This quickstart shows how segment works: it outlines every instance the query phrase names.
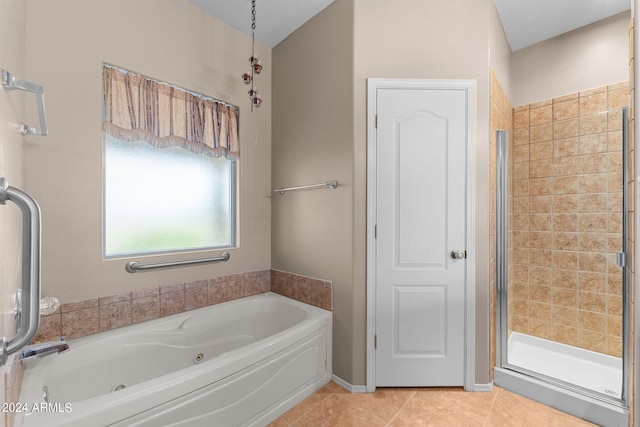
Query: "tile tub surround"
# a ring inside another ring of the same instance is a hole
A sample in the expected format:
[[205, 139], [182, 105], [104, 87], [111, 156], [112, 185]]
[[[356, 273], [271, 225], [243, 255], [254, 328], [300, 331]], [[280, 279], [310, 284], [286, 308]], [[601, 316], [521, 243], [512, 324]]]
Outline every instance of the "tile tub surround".
[[103, 297], [63, 304], [58, 311], [50, 315], [42, 316], [40, 328], [33, 342], [42, 342], [59, 339], [62, 335], [67, 339], [72, 339], [182, 312], [261, 293], [272, 291], [300, 301], [326, 309], [331, 310], [332, 292], [332, 282], [274, 270], [260, 270], [186, 283], [161, 286]]
[[514, 141], [513, 170], [513, 273], [509, 285], [510, 323], [512, 330], [619, 357], [622, 349], [622, 305], [621, 272], [615, 263], [615, 252], [621, 248], [622, 186], [622, 107], [628, 104], [629, 84], [621, 83], [517, 107], [513, 113]]

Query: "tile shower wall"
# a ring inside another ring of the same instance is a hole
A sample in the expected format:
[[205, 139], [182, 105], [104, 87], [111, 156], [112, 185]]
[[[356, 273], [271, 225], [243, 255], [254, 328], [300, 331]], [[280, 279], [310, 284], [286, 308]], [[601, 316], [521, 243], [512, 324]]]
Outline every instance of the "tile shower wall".
[[615, 252], [621, 249], [622, 212], [622, 107], [628, 104], [629, 83], [621, 83], [516, 107], [513, 114], [513, 235], [513, 279], [510, 297], [510, 324], [513, 330], [620, 357], [622, 349], [622, 306], [621, 269], [615, 264]]
[[33, 341], [38, 342], [58, 339], [62, 336], [72, 339], [182, 312], [261, 293], [272, 291], [306, 303], [330, 310], [332, 309], [332, 282], [274, 270], [262, 270], [180, 284], [166, 285], [104, 297], [63, 304], [56, 313], [42, 317], [39, 331]]
[[[496, 228], [496, 131], [501, 130], [507, 130], [510, 136], [512, 133], [513, 111], [511, 104], [507, 95], [494, 72], [490, 69], [490, 101], [491, 105], [490, 112], [490, 222], [490, 254], [489, 265], [495, 266], [496, 244], [495, 240]], [[496, 361], [496, 320], [495, 316], [490, 316], [490, 361]], [[496, 313], [496, 272], [493, 267], [490, 271], [490, 313]], [[509, 213], [511, 214], [513, 205], [511, 196], [512, 192], [510, 187], [508, 192], [510, 197], [509, 206]], [[494, 363], [490, 363], [491, 378], [493, 378]], [[509, 138], [509, 146], [510, 154], [512, 154], [512, 138]], [[511, 227], [511, 220], [512, 216], [510, 214], [509, 219], [509, 224]], [[513, 182], [510, 178], [508, 186]], [[512, 262], [512, 257], [509, 257], [509, 261]], [[510, 275], [513, 269], [509, 268]]]

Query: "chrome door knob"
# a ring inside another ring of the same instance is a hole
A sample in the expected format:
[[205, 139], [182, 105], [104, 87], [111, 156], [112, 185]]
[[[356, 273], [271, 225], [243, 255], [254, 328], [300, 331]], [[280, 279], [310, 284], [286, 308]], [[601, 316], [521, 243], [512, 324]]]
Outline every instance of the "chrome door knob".
[[452, 250], [451, 253], [451, 257], [454, 259], [465, 259], [466, 257], [466, 251], [462, 250]]

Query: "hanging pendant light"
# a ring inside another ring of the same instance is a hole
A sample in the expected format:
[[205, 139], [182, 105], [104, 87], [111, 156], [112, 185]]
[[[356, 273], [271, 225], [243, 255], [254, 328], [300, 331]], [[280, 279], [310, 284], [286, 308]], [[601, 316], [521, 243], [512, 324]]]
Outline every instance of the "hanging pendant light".
[[255, 8], [256, 0], [251, 0], [251, 6], [252, 50], [251, 58], [250, 56], [249, 60], [251, 67], [251, 73], [244, 73], [242, 76], [243, 83], [252, 85], [248, 93], [251, 100], [251, 111], [253, 111], [253, 107], [259, 107], [262, 102], [262, 98], [254, 88], [254, 76], [262, 71], [262, 64], [259, 58], [255, 56], [255, 44], [256, 12]]

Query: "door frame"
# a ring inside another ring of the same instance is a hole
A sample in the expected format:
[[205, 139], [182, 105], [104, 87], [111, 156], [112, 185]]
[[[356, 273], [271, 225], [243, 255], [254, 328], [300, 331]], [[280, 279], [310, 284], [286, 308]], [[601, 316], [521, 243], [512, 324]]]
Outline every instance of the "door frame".
[[472, 392], [475, 388], [475, 270], [476, 265], [475, 248], [475, 152], [475, 80], [392, 79], [367, 78], [367, 256], [367, 277], [366, 281], [367, 301], [366, 351], [366, 392], [374, 392], [376, 388], [374, 339], [376, 328], [376, 252], [375, 235], [377, 195], [376, 121], [377, 89], [456, 89], [466, 91], [467, 114], [466, 181], [467, 188], [466, 201], [466, 234], [467, 268], [465, 278], [465, 356], [464, 389]]

